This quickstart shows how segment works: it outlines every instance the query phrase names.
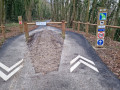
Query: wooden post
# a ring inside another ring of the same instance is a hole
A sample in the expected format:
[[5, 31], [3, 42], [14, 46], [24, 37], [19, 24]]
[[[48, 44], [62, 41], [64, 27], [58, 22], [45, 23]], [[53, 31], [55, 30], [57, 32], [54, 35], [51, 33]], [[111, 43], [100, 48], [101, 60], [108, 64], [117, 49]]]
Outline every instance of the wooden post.
[[21, 24], [19, 25], [20, 29], [20, 32], [23, 33], [23, 24]]
[[89, 24], [89, 22], [87, 22], [86, 27], [86, 36], [88, 36]]
[[24, 29], [26, 40], [27, 41], [28, 41], [29, 35], [27, 22], [25, 22], [24, 25]]
[[104, 43], [105, 31], [106, 25], [107, 15], [107, 11], [109, 11], [105, 8], [99, 8], [97, 20], [97, 24], [96, 35], [96, 42], [95, 47], [98, 48], [103, 48], [104, 47]]
[[22, 20], [22, 16], [18, 16], [18, 18], [20, 30], [21, 34], [23, 31], [23, 25]]
[[1, 24], [2, 36], [3, 34], [4, 41], [6, 37], [5, 33], [5, 29], [3, 28], [5, 28], [3, 24]]
[[80, 22], [78, 22], [78, 33], [80, 33]]
[[114, 40], [115, 30], [115, 29], [111, 31], [112, 33], [111, 37], [112, 39], [113, 40]]
[[62, 20], [62, 36], [65, 40], [65, 20]]
[[73, 26], [73, 32], [75, 28], [75, 24], [73, 20], [73, 24], [72, 28]]

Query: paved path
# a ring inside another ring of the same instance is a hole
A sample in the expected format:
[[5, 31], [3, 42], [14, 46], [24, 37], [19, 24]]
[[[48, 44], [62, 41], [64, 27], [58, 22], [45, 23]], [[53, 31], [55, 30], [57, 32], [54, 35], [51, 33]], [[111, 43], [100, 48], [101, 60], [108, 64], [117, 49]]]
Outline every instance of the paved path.
[[[21, 35], [17, 37], [11, 39], [7, 41], [0, 51], [0, 61], [9, 66], [13, 65], [16, 62], [23, 58], [24, 60], [24, 65], [23, 69], [14, 76], [9, 80], [6, 82], [4, 82], [1, 78], [0, 81], [0, 90], [120, 90], [120, 82], [116, 77], [106, 66], [101, 60], [98, 56], [94, 50], [88, 42], [82, 35], [76, 34], [72, 32], [66, 32], [66, 37], [64, 41], [63, 52], [62, 50], [61, 60], [59, 68], [59, 70], [57, 71], [52, 72], [45, 75], [40, 73], [36, 74], [32, 65], [31, 60], [28, 56], [29, 55], [23, 55], [28, 52], [26, 43], [24, 42], [25, 40], [24, 35]], [[95, 71], [83, 64], [80, 64], [71, 74], [70, 71], [70, 67], [71, 69], [70, 62], [71, 60], [78, 56], [79, 55], [80, 55], [90, 60], [96, 64], [94, 65], [99, 71], [99, 73]], [[58, 33], [60, 33], [60, 30], [47, 26], [48, 27], [40, 28], [30, 33], [32, 33], [40, 31], [44, 29], [56, 31]]]

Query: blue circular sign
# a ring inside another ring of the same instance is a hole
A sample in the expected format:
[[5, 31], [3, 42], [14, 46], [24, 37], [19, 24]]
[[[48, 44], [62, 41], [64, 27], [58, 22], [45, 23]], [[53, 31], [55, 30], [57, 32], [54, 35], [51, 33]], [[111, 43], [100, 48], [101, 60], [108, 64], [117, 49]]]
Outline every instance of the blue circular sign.
[[98, 40], [97, 43], [99, 45], [103, 45], [104, 41], [102, 40]]

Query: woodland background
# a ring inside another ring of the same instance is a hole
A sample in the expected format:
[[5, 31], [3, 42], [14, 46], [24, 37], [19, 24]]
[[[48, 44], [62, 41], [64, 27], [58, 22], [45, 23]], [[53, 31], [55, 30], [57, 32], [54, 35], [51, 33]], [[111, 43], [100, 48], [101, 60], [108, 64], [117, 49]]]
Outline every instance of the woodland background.
[[[97, 23], [98, 8], [101, 7], [107, 8], [108, 9], [108, 13], [107, 24], [110, 25], [120, 26], [120, 0], [0, 0], [0, 24], [14, 23], [12, 22], [18, 23], [18, 16], [22, 16], [24, 21], [30, 22], [38, 20], [43, 20], [52, 19], [52, 21], [57, 21], [66, 20], [68, 23], [67, 27], [72, 27], [72, 22], [75, 21], [88, 22], [93, 23]], [[108, 37], [114, 36], [114, 40], [120, 41], [120, 29], [107, 28], [106, 31], [106, 36], [110, 36]], [[96, 32], [96, 27], [94, 26], [90, 26], [90, 30], [89, 31], [90, 33], [95, 34]], [[82, 24], [81, 29], [84, 30], [84, 25], [83, 26]]]

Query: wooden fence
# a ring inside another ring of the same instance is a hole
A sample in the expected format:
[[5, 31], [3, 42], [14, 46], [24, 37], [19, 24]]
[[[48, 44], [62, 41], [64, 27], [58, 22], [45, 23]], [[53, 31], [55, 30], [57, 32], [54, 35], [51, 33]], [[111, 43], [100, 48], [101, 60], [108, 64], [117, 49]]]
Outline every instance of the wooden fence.
[[[60, 21], [62, 22], [47, 22], [47, 25], [52, 24], [61, 24], [62, 33], [62, 37], [65, 38], [65, 32], [66, 24], [65, 20]], [[36, 25], [36, 23], [29, 23], [25, 22], [24, 25], [24, 30], [26, 39], [28, 42], [29, 36], [28, 25]]]
[[[75, 29], [75, 24], [78, 24], [77, 31], [80, 32], [80, 24], [84, 24], [86, 26], [85, 33], [86, 31], [86, 35], [87, 37], [89, 30], [89, 28], [90, 24], [92, 26], [97, 26], [97, 24], [92, 24], [88, 22], [86, 23], [78, 21], [73, 21], [73, 26], [72, 27], [74, 31]], [[106, 27], [115, 28], [116, 28], [120, 29], [120, 26], [118, 26], [106, 25]]]

